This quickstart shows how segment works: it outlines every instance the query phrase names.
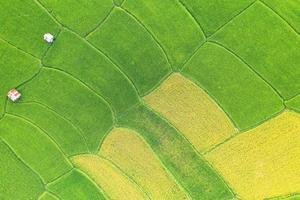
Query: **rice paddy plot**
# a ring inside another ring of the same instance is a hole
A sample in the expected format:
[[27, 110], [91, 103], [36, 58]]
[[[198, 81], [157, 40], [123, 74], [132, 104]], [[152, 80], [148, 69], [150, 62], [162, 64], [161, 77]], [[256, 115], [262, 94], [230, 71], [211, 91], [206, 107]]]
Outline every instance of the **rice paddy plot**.
[[300, 171], [299, 169], [300, 161], [299, 157], [300, 153], [299, 137], [300, 123], [300, 115], [289, 111], [285, 111], [280, 115], [249, 131], [242, 133], [213, 151], [209, 153], [206, 157], [220, 172], [242, 199], [251, 200], [261, 199], [293, 193], [300, 190]]
[[192, 143], [199, 152], [202, 152], [223, 141], [236, 132], [235, 128], [228, 117], [226, 115], [213, 100], [200, 88], [195, 84], [181, 75], [179, 74], [172, 75], [165, 81], [153, 92], [148, 95], [144, 98], [149, 105], [164, 116], [179, 129], [182, 134]]

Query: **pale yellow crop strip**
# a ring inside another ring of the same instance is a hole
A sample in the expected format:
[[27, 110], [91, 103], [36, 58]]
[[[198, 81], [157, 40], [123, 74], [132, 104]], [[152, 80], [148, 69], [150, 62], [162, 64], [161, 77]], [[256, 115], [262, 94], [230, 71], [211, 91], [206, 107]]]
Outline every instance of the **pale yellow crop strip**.
[[206, 155], [206, 157], [218, 170], [222, 175], [230, 184], [236, 192], [240, 195], [242, 199], [248, 200], [252, 200], [268, 198], [274, 196], [279, 196], [297, 191], [300, 191], [300, 129], [300, 115], [290, 111], [286, 111], [278, 116], [253, 129], [238, 135], [234, 138]]
[[187, 199], [189, 198], [185, 193], [179, 186], [172, 178], [163, 167], [159, 160], [149, 146], [139, 137], [137, 133], [132, 130], [123, 128], [117, 128], [112, 131], [105, 140], [99, 153], [102, 156], [112, 161], [120, 167], [138, 183], [149, 196], [152, 199], [163, 199], [167, 200], [178, 199]]
[[96, 184], [100, 186], [107, 195], [112, 199], [118, 199], [122, 200], [131, 199], [141, 200], [148, 199], [143, 192], [136, 187], [120, 170], [115, 167], [108, 161], [96, 155], [89, 155], [85, 154], [87, 155], [82, 155], [73, 157], [72, 159], [74, 163], [78, 168], [82, 170], [95, 181]]
[[173, 74], [154, 91], [145, 97], [144, 99], [152, 108], [160, 113], [165, 117], [177, 128], [182, 132], [185, 136], [195, 147], [199, 152], [203, 152], [213, 146], [223, 141], [228, 138], [233, 134], [237, 132], [237, 130], [223, 111], [214, 101], [210, 96], [192, 82], [181, 75], [177, 73]]

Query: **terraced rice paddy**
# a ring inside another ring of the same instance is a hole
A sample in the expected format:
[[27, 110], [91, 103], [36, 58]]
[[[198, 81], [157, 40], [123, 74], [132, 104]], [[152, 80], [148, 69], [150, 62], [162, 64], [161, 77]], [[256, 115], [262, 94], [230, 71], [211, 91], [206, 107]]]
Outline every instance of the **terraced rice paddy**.
[[[87, 1], [25, 0], [0, 1], [0, 200], [140, 200], [181, 200], [185, 199], [214, 200], [293, 200], [300, 199], [300, 0], [210, 0], [91, 0]], [[7, 97], [7, 92], [14, 87], [23, 94], [20, 100], [13, 102]], [[48, 32], [54, 34], [55, 40], [51, 45], [43, 41], [43, 35]]]

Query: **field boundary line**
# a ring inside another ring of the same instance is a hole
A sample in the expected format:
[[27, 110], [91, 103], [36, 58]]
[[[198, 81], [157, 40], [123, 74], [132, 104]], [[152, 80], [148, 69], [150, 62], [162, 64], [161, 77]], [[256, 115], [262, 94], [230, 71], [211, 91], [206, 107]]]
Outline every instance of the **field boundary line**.
[[248, 129], [241, 130], [237, 133], [229, 137], [222, 142], [221, 142], [218, 144], [217, 144], [211, 148], [204, 152], [203, 151], [203, 156], [207, 156], [205, 155], [209, 154], [220, 147], [221, 146], [227, 143], [236, 137], [242, 134], [247, 133], [247, 132], [252, 130], [261, 125], [277, 117], [287, 110], [289, 109], [284, 108], [283, 109], [273, 114], [267, 118], [250, 127], [246, 128]]
[[45, 190], [45, 186], [46, 182], [41, 175], [30, 166], [26, 161], [21, 158], [9, 144], [0, 136], [0, 141], [2, 141], [9, 149], [15, 156], [17, 160], [21, 162], [25, 167], [26, 168], [28, 169], [36, 176], [43, 187]]
[[[121, 6], [119, 8], [121, 9], [137, 22], [137, 24], [138, 24], [142, 27], [143, 27], [146, 32], [148, 32], [148, 33], [151, 37], [156, 43], [162, 51], [170, 68], [173, 70], [174, 70], [174, 66], [172, 64], [171, 60], [168, 55], [166, 50], [165, 49], [162, 44], [152, 32], [143, 24], [141, 20], [140, 20], [128, 10], [125, 8]], [[124, 0], [123, 4], [125, 1], [127, 0]]]
[[168, 73], [163, 76], [165, 77], [163, 77], [150, 89], [144, 94], [143, 95], [142, 97], [144, 97], [151, 94], [153, 92], [158, 88], [159, 88], [160, 85], [165, 81], [173, 74], [175, 73], [173, 71], [169, 71]]
[[22, 87], [31, 81], [35, 78], [41, 73], [42, 69], [42, 65], [41, 63], [37, 70], [35, 74], [33, 74], [33, 76], [19, 84], [19, 85], [16, 86], [16, 88], [18, 88]]
[[75, 168], [74, 165], [71, 169], [65, 172], [59, 176], [49, 182], [45, 184], [46, 189], [47, 189], [49, 185], [54, 184], [60, 180], [62, 178], [66, 176], [72, 172]]
[[13, 48], [29, 56], [34, 59], [39, 61], [40, 63], [41, 59], [33, 54], [28, 52], [17, 46], [5, 39], [1, 36], [0, 37], [0, 41], [1, 41], [7, 44]]
[[294, 193], [279, 195], [281, 196], [275, 196], [264, 198], [264, 200], [282, 200], [287, 199], [287, 198], [296, 196], [300, 195], [300, 193], [298, 192], [292, 192]]
[[181, 72], [185, 69], [187, 64], [191, 61], [198, 52], [200, 48], [206, 44], [207, 42], [207, 40], [206, 40], [200, 44], [193, 52], [185, 61], [182, 65], [182, 66], [179, 71], [180, 72]]
[[44, 5], [40, 3], [40, 0], [35, 0], [36, 3], [43, 9], [45, 13], [51, 17], [60, 27], [72, 33], [87, 44], [87, 45], [93, 49], [101, 55], [102, 55], [109, 61], [110, 61], [117, 71], [119, 71], [128, 81], [131, 85], [135, 91], [138, 97], [139, 97], [139, 93], [134, 83], [124, 71], [122, 71], [120, 67], [116, 64], [112, 58], [111, 58], [101, 50], [100, 49], [96, 47], [91, 43], [79, 34], [68, 27], [61, 22], [53, 15], [51, 13]]
[[287, 20], [280, 14], [278, 13], [280, 12], [275, 11], [273, 8], [263, 1], [262, 0], [258, 0], [258, 2], [259, 2], [268, 9], [272, 12], [282, 21], [291, 29], [297, 34], [295, 35], [299, 37], [300, 33], [298, 32], [296, 28], [293, 27], [291, 23], [287, 22], [289, 21]]
[[218, 46], [226, 51], [232, 55], [247, 66], [253, 73], [254, 74], [264, 82], [280, 97], [282, 104], [284, 104], [284, 99], [285, 99], [275, 87], [265, 78], [255, 69], [240, 56], [232, 50], [227, 47], [224, 45], [214, 40], [213, 41], [209, 41], [207, 42], [212, 43]]
[[52, 137], [53, 136], [50, 136], [48, 132], [43, 129], [38, 125], [25, 117], [15, 114], [9, 113], [8, 113], [6, 114], [9, 116], [11, 116], [19, 119], [29, 124], [39, 130], [39, 132], [43, 133], [48, 139], [52, 144], [53, 142], [53, 144], [66, 160], [71, 166], [72, 168], [73, 166], [73, 165], [68, 158], [68, 157], [65, 152], [64, 152], [60, 146]]
[[34, 0], [35, 3], [50, 17], [59, 27], [66, 28], [72, 31], [72, 32], [76, 32], [69, 27], [61, 23], [60, 20], [58, 20], [56, 16], [51, 14], [51, 13], [44, 5], [40, 0]]
[[105, 23], [109, 18], [112, 14], [112, 13], [116, 6], [115, 6], [113, 2], [113, 5], [111, 9], [110, 9], [108, 14], [106, 15], [104, 19], [99, 22], [91, 31], [83, 36], [83, 38], [87, 39], [89, 37], [99, 30], [100, 27], [104, 24], [105, 24]]
[[230, 18], [229, 20], [218, 28], [217, 27], [216, 31], [209, 36], [208, 39], [213, 37], [215, 35], [222, 29], [225, 27], [235, 19], [241, 15], [251, 7], [258, 1], [260, 0], [253, 0], [255, 1], [251, 1], [253, 2], [251, 3], [238, 13]]
[[[54, 48], [52, 47], [56, 44], [54, 43], [53, 43], [49, 45], [42, 55], [40, 60], [41, 62], [41, 64], [43, 64], [43, 60], [47, 55], [47, 54], [51, 48]], [[61, 34], [62, 30], [61, 29], [56, 33], [56, 37], [55, 40], [57, 40], [58, 39], [60, 34]]]
[[[95, 157], [100, 160], [104, 160], [109, 163], [109, 164], [119, 175], [124, 177], [136, 187], [134, 188], [136, 188], [145, 195], [146, 195], [149, 200], [150, 200], [148, 193], [144, 191], [143, 190], [141, 186], [133, 180], [131, 176], [130, 176], [122, 169], [116, 164], [109, 159], [105, 157], [98, 154], [99, 152], [99, 151], [95, 153], [85, 154], [87, 153], [82, 153], [68, 157], [72, 161], [77, 158], [75, 157]], [[88, 176], [92, 179], [86, 172], [79, 167], [81, 166], [76, 166], [73, 168], [79, 169], [85, 173]], [[119, 170], [122, 173], [118, 173]], [[94, 179], [93, 179], [97, 185], [98, 185]]]
[[75, 126], [71, 121], [58, 113], [53, 109], [46, 105], [42, 103], [34, 101], [28, 101], [24, 102], [19, 102], [19, 104], [23, 104], [25, 105], [27, 104], [32, 105], [36, 105], [45, 109], [49, 111], [63, 119], [65, 121], [71, 126], [75, 129], [82, 138], [88, 151], [89, 151], [89, 149], [87, 143], [86, 138], [81, 129], [78, 128], [80, 127]]
[[88, 175], [82, 170], [76, 167], [75, 166], [74, 170], [79, 172], [82, 175], [94, 185], [98, 190], [105, 198], [107, 200], [112, 200], [112, 198], [108, 195], [106, 191], [103, 190], [101, 186], [99, 186], [93, 178]]
[[4, 117], [6, 113], [8, 100], [8, 97], [5, 97], [4, 102], [4, 104], [0, 118], [0, 123]]
[[122, 174], [119, 175], [126, 177], [135, 187], [136, 188], [147, 197], [148, 200], [152, 200], [151, 199], [148, 193], [149, 192], [144, 191], [144, 188], [141, 186], [129, 175], [119, 166], [115, 163], [109, 159], [105, 157], [98, 154], [95, 155], [100, 158], [105, 160], [112, 166], [122, 173]]
[[222, 29], [230, 23], [235, 19], [238, 17], [251, 7], [257, 0], [255, 0], [246, 7], [238, 13], [232, 17], [225, 23], [218, 28], [217, 28], [215, 32], [210, 35], [211, 36], [206, 37], [206, 41], [205, 41], [199, 45], [188, 59], [184, 62], [182, 67], [181, 68], [180, 72], [182, 72], [186, 66], [203, 45], [216, 34]]
[[[32, 74], [34, 75], [30, 78], [24, 81], [17, 86], [17, 88], [21, 87], [28, 83], [38, 76], [41, 72], [43, 65], [43, 59], [46, 55], [47, 53], [53, 45], [49, 45], [45, 51], [42, 56], [39, 60], [40, 65], [39, 68], [35, 74]], [[58, 31], [57, 36], [58, 37], [61, 32], [61, 31], [62, 30]]]
[[[134, 90], [138, 97], [140, 97], [139, 92], [139, 91], [134, 83], [134, 82], [126, 72], [125, 73], [113, 58], [112, 58], [106, 53], [99, 48], [97, 47], [87, 40], [83, 38], [81, 38], [85, 43], [101, 55], [105, 57], [115, 68], [119, 73], [123, 75], [126, 80], [127, 78], [127, 80]], [[78, 35], [77, 35], [78, 37], [80, 36]]]
[[286, 111], [288, 111], [300, 116], [300, 111], [292, 108], [287, 108]]
[[115, 128], [116, 125], [114, 124], [104, 135], [102, 139], [99, 143], [98, 147], [96, 151], [98, 153], [100, 150], [102, 146], [102, 144], [103, 144], [105, 140]]
[[58, 195], [51, 191], [45, 190], [52, 195], [58, 199], [56, 200], [62, 200]]
[[49, 66], [43, 65], [44, 68], [50, 70], [56, 71], [60, 73], [62, 73], [67, 76], [71, 78], [77, 82], [85, 88], [87, 89], [95, 95], [104, 102], [105, 105], [108, 106], [111, 113], [112, 115], [113, 121], [114, 123], [116, 115], [114, 109], [114, 108], [105, 98], [105, 97], [100, 94], [94, 89], [83, 81], [79, 79], [71, 74], [70, 73], [58, 68], [51, 66]]
[[56, 199], [54, 200], [60, 200], [60, 198], [55, 194], [49, 191], [45, 190], [38, 198], [37, 200], [41, 200], [42, 197], [47, 193], [48, 193], [54, 198]]
[[285, 102], [285, 103], [299, 97], [300, 95], [300, 93], [298, 93], [296, 94], [290, 98], [286, 99]]
[[196, 21], [196, 18], [184, 3], [180, 0], [178, 0], [179, 3], [186, 11], [195, 22], [199, 27], [205, 39], [205, 41], [207, 37], [205, 32], [204, 31], [204, 30], [200, 22], [199, 23], [197, 19]]

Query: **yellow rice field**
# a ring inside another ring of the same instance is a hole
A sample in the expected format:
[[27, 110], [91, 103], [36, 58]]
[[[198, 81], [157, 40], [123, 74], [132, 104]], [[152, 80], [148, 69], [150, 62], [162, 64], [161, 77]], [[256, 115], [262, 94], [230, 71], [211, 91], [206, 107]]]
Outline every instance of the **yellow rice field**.
[[236, 131], [234, 126], [226, 115], [208, 94], [189, 80], [177, 73], [172, 75], [158, 87], [155, 91], [144, 97], [145, 101], [153, 108], [164, 116], [182, 132], [185, 136], [195, 147], [200, 153], [223, 141]]
[[217, 148], [206, 156], [209, 161], [220, 171], [223, 176], [230, 184], [236, 192], [240, 195], [242, 199], [249, 200], [263, 199], [287, 194], [300, 191], [300, 115], [286, 110], [285, 112], [271, 120], [249, 131], [240, 134], [233, 139]]
[[96, 182], [104, 191], [111, 199], [116, 199], [125, 200], [132, 199], [139, 200], [148, 199], [142, 191], [138, 189], [137, 185], [132, 182], [119, 170], [110, 163], [110, 162], [95, 155], [79, 155], [81, 156], [76, 156], [72, 159], [75, 165], [82, 170]]

